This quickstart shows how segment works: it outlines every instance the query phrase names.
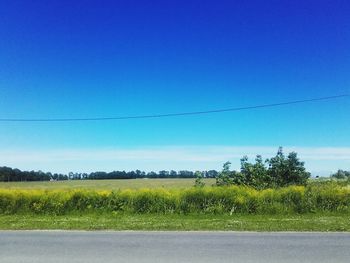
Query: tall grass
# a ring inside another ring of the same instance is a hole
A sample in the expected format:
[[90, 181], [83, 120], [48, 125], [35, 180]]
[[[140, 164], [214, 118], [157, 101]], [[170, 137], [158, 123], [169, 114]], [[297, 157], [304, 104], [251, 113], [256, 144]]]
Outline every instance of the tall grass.
[[339, 211], [350, 212], [350, 189], [336, 184], [329, 183], [325, 184], [304, 186], [292, 186], [276, 189], [256, 190], [251, 188], [239, 186], [194, 188], [181, 190], [150, 189], [134, 190], [105, 191], [83, 190], [12, 190], [0, 189], [0, 214], [30, 213], [59, 215], [72, 213], [99, 212], [157, 213], [177, 213], [181, 214], [196, 213], [227, 214], [239, 213], [244, 214], [278, 214]]

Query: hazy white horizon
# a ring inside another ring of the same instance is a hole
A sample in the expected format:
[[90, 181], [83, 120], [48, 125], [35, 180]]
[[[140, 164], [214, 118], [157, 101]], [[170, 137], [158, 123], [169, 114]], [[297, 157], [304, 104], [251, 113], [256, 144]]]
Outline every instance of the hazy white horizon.
[[[209, 169], [221, 170], [223, 162], [230, 161], [232, 164], [232, 169], [239, 169], [241, 156], [247, 155], [252, 162], [254, 157], [258, 154], [262, 155], [264, 159], [272, 157], [276, 154], [278, 147], [266, 146], [221, 146], [213, 145], [211, 146], [156, 146], [112, 148], [89, 148], [33, 149], [22, 149], [0, 150], [0, 154], [1, 166], [7, 166], [24, 170], [39, 170], [56, 173], [83, 172], [124, 170], [128, 171], [137, 169], [146, 171], [173, 170], [211, 170]], [[284, 153], [287, 154], [292, 151], [296, 151], [300, 159], [305, 162], [305, 167], [314, 175], [327, 176], [331, 173], [339, 169], [350, 170], [350, 147], [302, 147], [292, 146], [290, 147], [284, 147]]]

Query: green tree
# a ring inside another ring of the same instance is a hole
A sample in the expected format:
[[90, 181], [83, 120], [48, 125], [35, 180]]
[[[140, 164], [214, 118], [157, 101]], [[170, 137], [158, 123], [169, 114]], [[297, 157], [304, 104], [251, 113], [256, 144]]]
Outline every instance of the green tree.
[[221, 172], [220, 172], [216, 178], [216, 185], [218, 186], [222, 186], [231, 184], [230, 179], [230, 175], [229, 177], [230, 171], [230, 167], [231, 163], [227, 161], [223, 164], [223, 168]]
[[221, 172], [217, 175], [216, 180], [216, 185], [219, 186], [224, 186], [234, 184], [234, 180], [236, 173], [235, 171], [231, 171], [230, 169], [231, 163], [228, 161], [223, 164], [223, 168]]
[[[297, 153], [293, 152], [289, 153], [287, 157], [284, 155], [282, 147], [280, 147], [275, 157], [264, 161], [260, 154], [255, 157], [255, 163], [250, 163], [247, 156], [244, 156], [241, 160], [241, 167], [240, 172], [232, 171], [230, 169], [231, 162], [227, 162], [223, 165], [223, 169], [216, 178], [216, 185], [220, 186], [233, 184], [240, 185], [245, 185], [253, 187], [257, 189], [263, 189], [271, 187], [278, 187], [290, 185], [305, 185], [310, 175], [306, 170], [304, 166], [304, 162], [300, 161], [297, 156]], [[268, 168], [266, 167], [266, 163], [268, 164]]]
[[196, 171], [195, 174], [196, 179], [195, 180], [195, 187], [204, 187], [205, 185], [204, 180], [203, 173], [199, 171]]
[[[241, 175], [243, 183], [258, 189], [263, 189], [269, 187], [271, 184], [271, 180], [268, 174], [267, 169], [261, 155], [257, 155], [254, 164], [248, 162], [248, 158], [249, 157], [245, 156], [241, 159]], [[240, 184], [240, 182], [237, 183]]]
[[339, 169], [336, 173], [332, 174], [331, 177], [335, 179], [345, 179], [350, 178], [350, 172], [342, 170]]
[[306, 170], [304, 166], [304, 162], [301, 162], [298, 158], [296, 152], [291, 152], [286, 158], [284, 154], [282, 147], [280, 147], [275, 157], [267, 160], [268, 164], [269, 164], [268, 173], [270, 177], [273, 186], [285, 186], [294, 184], [299, 185], [305, 185], [310, 175]]

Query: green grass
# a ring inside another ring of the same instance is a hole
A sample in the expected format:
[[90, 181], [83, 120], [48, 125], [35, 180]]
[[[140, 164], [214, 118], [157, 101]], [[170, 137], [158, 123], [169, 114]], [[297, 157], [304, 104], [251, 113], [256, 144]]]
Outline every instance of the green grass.
[[193, 188], [183, 189], [130, 189], [114, 191], [109, 190], [69, 189], [48, 190], [0, 189], [0, 214], [14, 214], [27, 213], [60, 215], [73, 213], [77, 211], [81, 213], [102, 212], [124, 212], [137, 214], [141, 213], [168, 214], [189, 214], [193, 213], [210, 214], [237, 214], [241, 213], [248, 214], [297, 214], [333, 212], [350, 212], [350, 190], [334, 184], [307, 187], [299, 186], [292, 186], [275, 189], [257, 190], [242, 186]]
[[[41, 182], [0, 182], [0, 189], [40, 189], [44, 190], [61, 189], [83, 189], [106, 190], [129, 189], [152, 188], [164, 188], [168, 189], [183, 188], [189, 188], [194, 185], [195, 179], [124, 179], [126, 180], [120, 179], [122, 180], [75, 180], [63, 181], [51, 182], [47, 181]], [[204, 182], [209, 186], [215, 184], [215, 179], [204, 179]]]
[[[7, 230], [32, 229], [102, 230], [186, 230], [261, 231], [350, 231], [350, 195], [349, 188], [334, 183], [324, 184], [313, 184], [307, 188], [301, 187], [291, 187], [258, 191], [243, 187], [219, 188], [215, 187], [193, 188], [194, 179], [137, 179], [135, 180], [101, 180], [46, 182], [0, 183], [0, 229]], [[214, 184], [214, 180], [205, 180], [208, 186]], [[137, 190], [142, 188], [149, 188], [150, 190]]]
[[197, 231], [201, 230], [244, 231], [346, 231], [350, 231], [350, 214], [320, 214], [286, 215], [225, 215], [216, 216], [214, 215], [185, 215], [129, 214], [122, 214], [93, 214], [75, 215], [59, 216], [37, 215], [0, 215], [0, 229], [5, 230], [10, 230], [51, 229], [74, 230], [148, 230], [152, 231], [161, 230], [174, 230], [187, 231], [192, 230]]

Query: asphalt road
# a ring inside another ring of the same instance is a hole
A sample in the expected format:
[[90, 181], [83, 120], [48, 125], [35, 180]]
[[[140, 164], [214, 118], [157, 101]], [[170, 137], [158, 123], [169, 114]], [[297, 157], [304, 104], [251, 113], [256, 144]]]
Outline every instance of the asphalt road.
[[251, 233], [229, 232], [90, 232], [68, 231], [0, 231], [0, 263], [29, 263], [77, 262], [81, 263], [100, 262], [104, 263], [111, 262], [126, 262], [130, 263], [139, 262], [189, 262], [194, 263], [199, 262], [203, 263], [208, 262], [288, 262], [334, 262], [339, 263], [350, 262], [350, 233]]

